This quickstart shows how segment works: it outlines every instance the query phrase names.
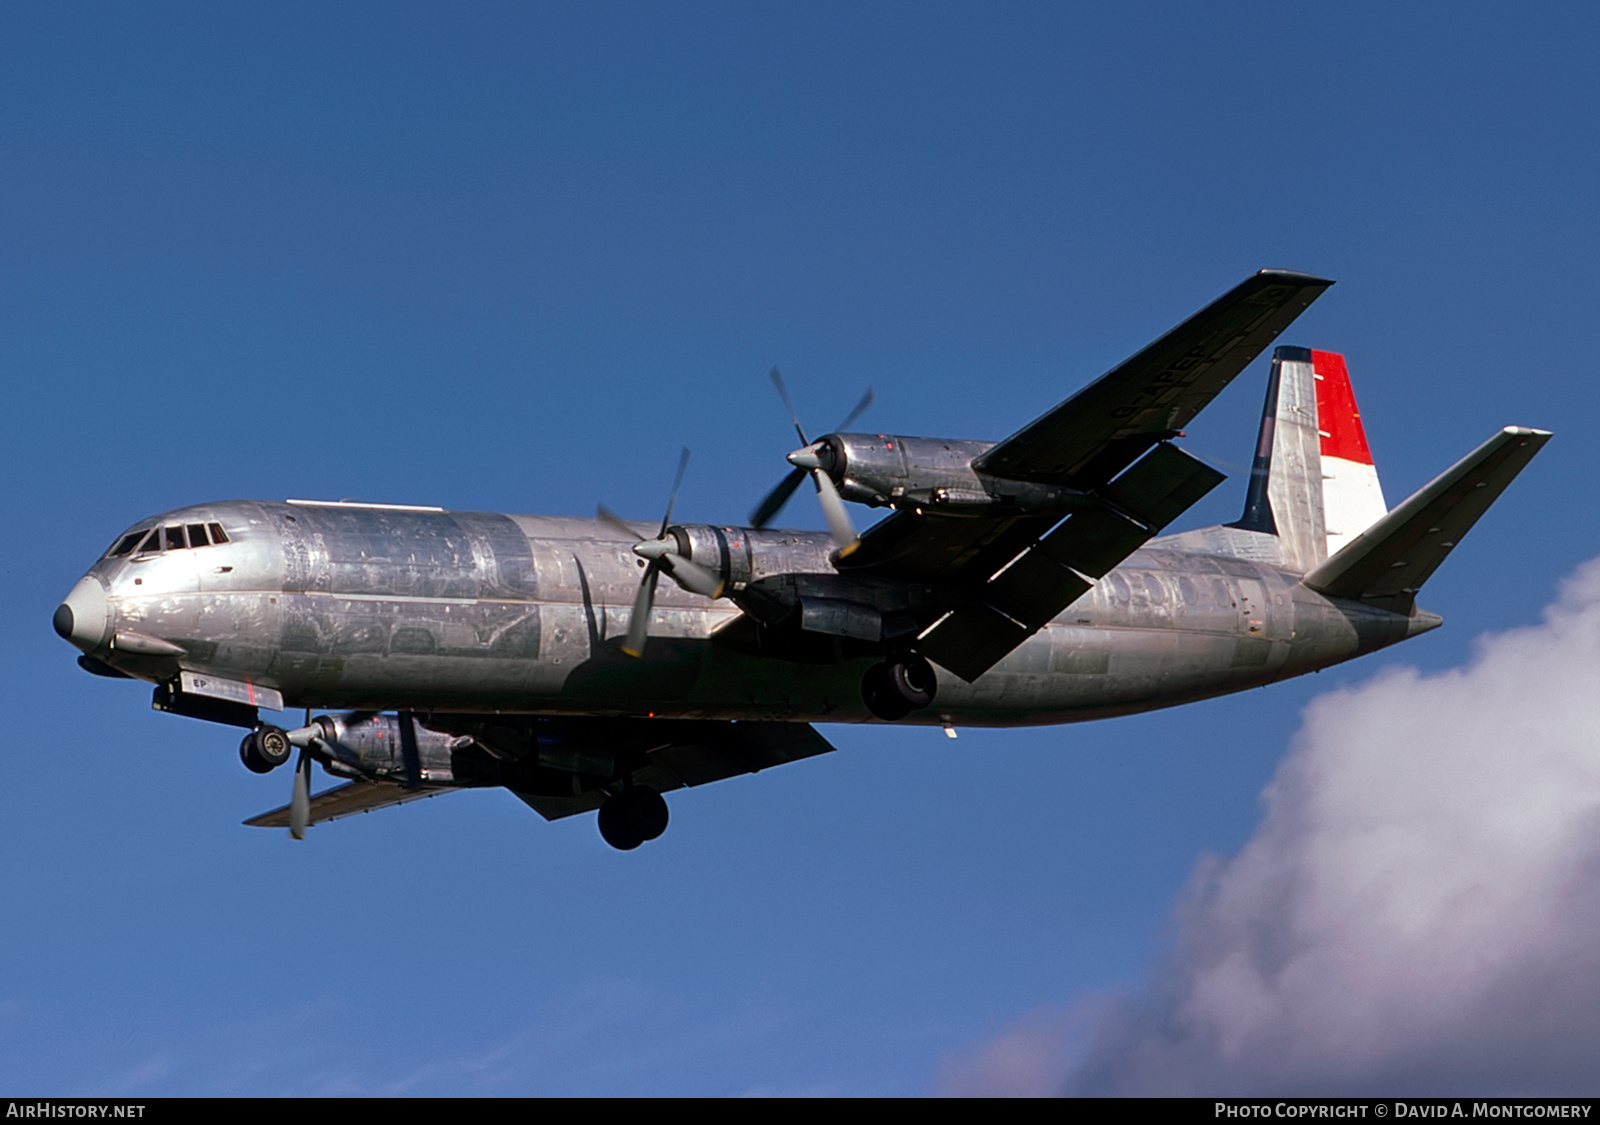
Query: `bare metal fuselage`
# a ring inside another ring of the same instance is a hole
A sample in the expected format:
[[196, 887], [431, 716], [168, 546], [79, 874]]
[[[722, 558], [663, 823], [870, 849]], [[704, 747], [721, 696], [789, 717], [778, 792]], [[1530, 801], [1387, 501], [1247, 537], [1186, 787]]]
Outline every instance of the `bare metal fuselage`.
[[[209, 546], [101, 559], [74, 591], [74, 641], [94, 659], [138, 678], [162, 684], [185, 671], [277, 690], [289, 707], [594, 716], [850, 722], [872, 721], [859, 687], [872, 656], [803, 662], [760, 655], [726, 640], [741, 615], [736, 606], [661, 584], [642, 660], [620, 653], [643, 563], [617, 531], [596, 520], [359, 506], [236, 501], [183, 508], [137, 526], [219, 521], [230, 541]], [[1431, 613], [1406, 616], [1317, 594], [1272, 559], [1272, 537], [1219, 528], [1153, 540], [974, 683], [940, 671], [936, 703], [905, 721], [986, 726], [1033, 725], [1088, 720], [1180, 704], [1303, 674], [1385, 646], [1440, 623]], [[741, 584], [772, 576], [838, 576], [822, 533], [726, 528]]]

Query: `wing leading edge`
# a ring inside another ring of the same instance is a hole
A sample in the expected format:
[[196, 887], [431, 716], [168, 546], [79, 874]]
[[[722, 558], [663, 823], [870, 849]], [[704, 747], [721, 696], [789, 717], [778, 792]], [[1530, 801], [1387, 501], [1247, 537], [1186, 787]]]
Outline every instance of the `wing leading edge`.
[[1045, 414], [983, 454], [973, 466], [981, 472], [1005, 478], [1089, 489], [1106, 483], [1157, 442], [1180, 431], [1333, 282], [1293, 271], [1262, 270]]

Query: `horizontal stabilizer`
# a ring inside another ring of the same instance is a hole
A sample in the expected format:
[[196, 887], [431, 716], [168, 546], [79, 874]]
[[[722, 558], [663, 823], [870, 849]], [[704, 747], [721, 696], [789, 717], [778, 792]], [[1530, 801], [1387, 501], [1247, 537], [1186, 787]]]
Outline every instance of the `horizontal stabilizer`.
[[1328, 596], [1360, 600], [1402, 613], [1410, 613], [1417, 590], [1552, 435], [1548, 432], [1509, 426], [1387, 514], [1304, 577], [1304, 585]]
[[[312, 825], [378, 809], [385, 808], [449, 791], [449, 787], [433, 787], [407, 788], [400, 782], [368, 780], [356, 780], [319, 793], [311, 798], [308, 824]], [[264, 827], [289, 827], [290, 806], [286, 806], [244, 821], [244, 825]]]

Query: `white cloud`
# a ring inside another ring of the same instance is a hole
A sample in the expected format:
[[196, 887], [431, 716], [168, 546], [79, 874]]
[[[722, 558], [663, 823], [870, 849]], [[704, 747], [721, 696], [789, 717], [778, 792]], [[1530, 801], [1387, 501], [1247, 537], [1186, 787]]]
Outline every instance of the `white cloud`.
[[1058, 1074], [1058, 1089], [1087, 1094], [1594, 1093], [1600, 1089], [1600, 559], [1575, 574], [1542, 625], [1484, 638], [1468, 667], [1429, 676], [1403, 669], [1316, 699], [1265, 797], [1266, 815], [1254, 836], [1232, 860], [1203, 862], [1180, 909], [1175, 951], [1142, 998], [1125, 998], [1101, 1018], [1090, 1048]]
[[1069, 1009], [1050, 1004], [1031, 1011], [1009, 1029], [970, 1056], [948, 1056], [941, 1064], [936, 1084], [943, 1094], [959, 1097], [1040, 1097], [1059, 1093], [1063, 1075], [1076, 1060], [1081, 1059], [1097, 1027], [1110, 1013], [1114, 997], [1089, 997]]

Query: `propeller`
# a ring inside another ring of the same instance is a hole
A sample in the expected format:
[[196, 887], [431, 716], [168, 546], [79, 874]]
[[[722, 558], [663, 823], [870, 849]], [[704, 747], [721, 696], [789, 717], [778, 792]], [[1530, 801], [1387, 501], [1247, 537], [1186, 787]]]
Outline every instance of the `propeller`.
[[310, 816], [310, 782], [313, 757], [311, 747], [325, 733], [320, 725], [312, 724], [310, 707], [305, 711], [305, 726], [295, 731], [287, 732], [287, 737], [291, 744], [299, 747], [299, 752], [295, 766], [290, 807], [290, 834], [293, 839], [303, 840]]
[[689, 461], [690, 451], [686, 446], [682, 451], [669, 501], [657, 536], [651, 539], [640, 536], [636, 530], [603, 505], [596, 507], [599, 518], [636, 541], [632, 549], [637, 556], [648, 561], [633, 604], [623, 651], [634, 658], [642, 655], [659, 575], [664, 571], [686, 590], [714, 599], [722, 595], [723, 580], [709, 569], [679, 554], [680, 547], [676, 537], [667, 535], [675, 502]]
[[290, 834], [293, 839], [301, 840], [305, 838], [305, 832], [310, 816], [310, 782], [312, 758], [309, 748], [301, 748], [296, 763], [290, 808]]
[[[292, 839], [303, 839], [310, 820], [310, 790], [312, 766], [316, 756], [316, 744], [333, 737], [333, 731], [325, 725], [327, 720], [312, 721], [311, 708], [306, 708], [304, 727], [284, 733], [290, 744], [300, 748], [295, 767], [289, 814], [289, 828]], [[403, 788], [416, 789], [422, 785], [421, 764], [413, 711], [399, 711], [398, 716], [399, 740], [405, 777]], [[377, 712], [350, 712], [346, 722], [366, 721]]]
[[421, 782], [421, 766], [414, 721], [414, 714], [410, 711], [400, 711], [398, 715], [399, 735], [403, 764], [406, 776], [404, 787], [408, 789], [420, 788]]
[[[830, 533], [842, 556], [853, 550], [858, 540], [837, 487], [823, 467], [824, 443], [808, 440], [778, 368], [774, 365], [769, 375], [789, 413], [802, 447], [788, 454], [786, 459], [796, 467], [763, 500], [749, 517], [754, 528], [764, 527], [784, 506], [807, 474], [812, 476]], [[848, 428], [874, 401], [875, 393], [870, 387], [855, 408], [830, 432], [839, 432]]]

